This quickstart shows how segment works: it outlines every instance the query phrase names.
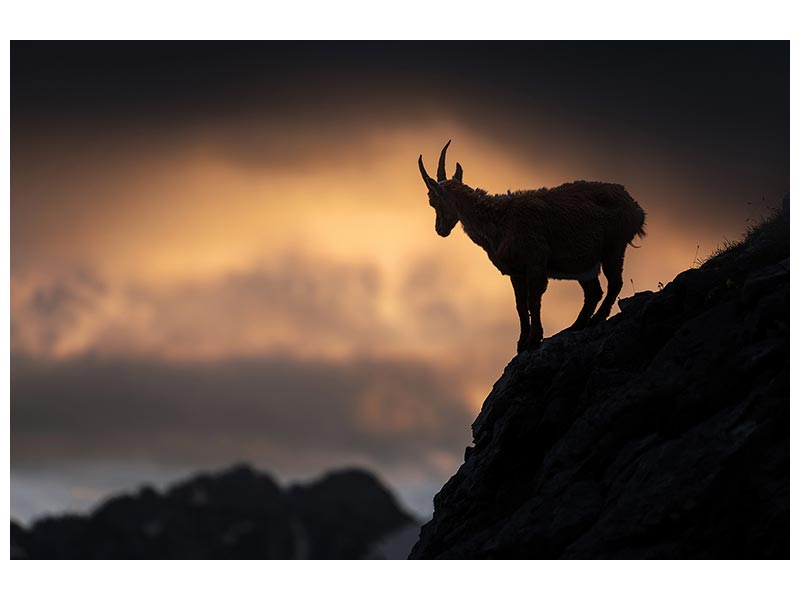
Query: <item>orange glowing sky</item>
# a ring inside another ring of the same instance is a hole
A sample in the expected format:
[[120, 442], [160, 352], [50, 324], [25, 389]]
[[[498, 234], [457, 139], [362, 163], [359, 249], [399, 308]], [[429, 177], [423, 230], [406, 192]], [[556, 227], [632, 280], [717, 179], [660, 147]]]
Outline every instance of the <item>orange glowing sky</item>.
[[[448, 126], [404, 129], [349, 139], [338, 146], [336, 161], [258, 168], [236, 164], [211, 148], [191, 144], [161, 152], [158, 140], [132, 154], [115, 144], [85, 158], [72, 148], [69, 170], [58, 164], [38, 164], [14, 177], [14, 207], [46, 202], [46, 210], [14, 218], [14, 271], [12, 275], [13, 351], [62, 359], [91, 352], [194, 360], [279, 352], [322, 359], [387, 356], [469, 365], [463, 375], [484, 383], [506, 363], [512, 351], [517, 324], [511, 287], [462, 231], [444, 241], [433, 232], [433, 216], [413, 160], [420, 149], [434, 162], [442, 139], [453, 136], [452, 155], [465, 165], [466, 181], [493, 191], [555, 185], [581, 174], [583, 178], [624, 182], [648, 213], [648, 234], [641, 249], [628, 250], [623, 296], [664, 283], [718, 246], [726, 236], [734, 237], [752, 210], [745, 202], [710, 220], [699, 197], [694, 213], [686, 209], [691, 192], [676, 180], [667, 188], [658, 178], [648, 185], [640, 174], [649, 167], [634, 162], [606, 170], [578, 156], [559, 166], [518, 154], [459, 125]], [[51, 325], [26, 314], [26, 306], [46, 282], [73, 274], [88, 274], [102, 282], [103, 291], [52, 336], [42, 331]], [[551, 282], [542, 316], [549, 336], [572, 322], [581, 304], [581, 290], [574, 282]], [[281, 277], [281, 292], [290, 298], [254, 303], [236, 285], [251, 274]], [[289, 314], [285, 301], [301, 304], [304, 292], [320, 315]], [[678, 206], [670, 202], [675, 196], [685, 200]], [[323, 145], [336, 146], [335, 140], [322, 140]]]
[[[472, 416], [514, 352], [517, 330], [511, 285], [459, 228], [448, 239], [439, 239], [415, 161], [422, 152], [431, 169], [444, 142], [451, 139], [449, 172], [457, 160], [463, 165], [465, 183], [497, 193], [582, 179], [621, 182], [647, 212], [647, 237], [627, 254], [622, 297], [663, 284], [729, 239], [735, 238], [786, 191], [783, 167], [724, 165], [724, 155], [706, 153], [711, 135], [688, 126], [679, 136], [630, 125], [624, 112], [587, 127], [587, 114], [491, 100], [492, 94], [465, 102], [439, 90], [429, 96], [396, 80], [363, 100], [371, 109], [364, 115], [347, 103], [348, 89], [336, 89], [337, 102], [307, 100], [294, 108], [213, 112], [170, 121], [171, 112], [132, 119], [118, 116], [24, 119], [12, 129], [12, 269], [11, 282], [12, 356], [26, 363], [12, 405], [12, 455], [20, 466], [49, 460], [30, 448], [45, 446], [56, 455], [72, 447], [70, 433], [51, 425], [37, 430], [37, 416], [50, 405], [24, 386], [36, 373], [93, 360], [101, 364], [216, 365], [239, 360], [280, 361], [362, 371], [361, 365], [420, 365], [433, 383], [421, 394], [413, 383], [388, 390], [381, 379], [358, 382], [357, 401], [342, 418], [357, 435], [410, 437], [415, 460], [427, 461], [427, 476], [442, 479], [456, 467]], [[291, 445], [257, 436], [239, 445], [221, 442], [219, 457], [179, 458], [189, 464], [245, 459], [271, 466], [291, 462]], [[309, 453], [302, 473], [343, 460], [359, 461], [410, 477], [399, 441], [389, 457], [374, 458], [366, 445], [342, 443], [326, 460], [323, 446]], [[543, 316], [546, 337], [571, 324], [580, 307], [581, 291], [575, 282], [553, 282], [544, 297]], [[153, 453], [100, 443], [75, 452], [76, 460], [89, 460], [99, 452], [106, 460], [166, 460], [175, 444], [153, 444]], [[443, 447], [433, 442], [444, 427], [458, 430]], [[108, 403], [120, 394], [135, 404], [140, 397], [109, 386]], [[419, 111], [395, 111], [396, 104], [423, 103]], [[397, 376], [403, 381], [421, 377], [411, 372]], [[237, 435], [234, 422], [224, 439]]]

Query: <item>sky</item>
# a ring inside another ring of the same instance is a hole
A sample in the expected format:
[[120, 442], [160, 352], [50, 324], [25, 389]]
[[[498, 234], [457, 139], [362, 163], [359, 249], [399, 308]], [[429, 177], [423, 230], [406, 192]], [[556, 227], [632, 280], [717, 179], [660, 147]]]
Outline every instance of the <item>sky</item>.
[[[459, 466], [482, 401], [515, 353], [518, 326], [511, 285], [459, 228], [446, 240], [438, 237], [416, 161], [421, 152], [431, 173], [443, 144], [450, 139], [448, 174], [461, 162], [466, 184], [499, 193], [584, 179], [622, 183], [647, 213], [647, 237], [627, 254], [622, 297], [667, 283], [779, 204], [789, 185], [789, 42], [303, 42], [216, 43], [12, 42], [11, 52], [11, 515], [24, 521], [45, 513], [87, 509], [110, 493], [247, 460], [285, 482], [309, 478], [333, 468], [355, 465], [370, 468], [422, 517], [431, 512], [431, 497]], [[583, 298], [576, 282], [552, 282], [543, 300], [544, 335], [551, 336], [574, 321]]]

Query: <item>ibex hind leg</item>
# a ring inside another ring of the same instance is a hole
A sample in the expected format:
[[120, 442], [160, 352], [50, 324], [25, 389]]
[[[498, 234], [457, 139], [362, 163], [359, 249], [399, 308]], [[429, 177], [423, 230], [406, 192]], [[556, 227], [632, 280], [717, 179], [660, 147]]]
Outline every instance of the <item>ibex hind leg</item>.
[[587, 325], [603, 295], [603, 291], [598, 277], [579, 281], [584, 293], [584, 304], [574, 323], [566, 331], [574, 331], [582, 329]]
[[604, 299], [597, 311], [589, 321], [588, 326], [594, 326], [603, 322], [607, 319], [622, 288], [623, 284], [622, 272], [623, 268], [625, 249], [625, 245], [604, 256], [601, 261], [603, 272], [608, 282], [608, 289]]
[[511, 280], [515, 296], [516, 309], [519, 317], [520, 325], [520, 335], [517, 344], [517, 353], [521, 352], [525, 350], [531, 327], [531, 322], [528, 304], [528, 296], [527, 275], [511, 275]]

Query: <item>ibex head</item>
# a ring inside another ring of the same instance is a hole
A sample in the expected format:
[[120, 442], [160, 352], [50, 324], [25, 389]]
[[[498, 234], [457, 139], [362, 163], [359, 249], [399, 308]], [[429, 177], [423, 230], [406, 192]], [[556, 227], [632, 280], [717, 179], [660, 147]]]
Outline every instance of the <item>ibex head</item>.
[[[455, 226], [459, 219], [454, 207], [447, 197], [447, 178], [445, 168], [446, 151], [451, 142], [449, 140], [441, 152], [438, 167], [436, 181], [426, 173], [421, 154], [418, 161], [421, 174], [428, 190], [429, 202], [436, 212], [435, 230], [441, 237], [447, 237]], [[461, 165], [457, 163], [455, 173], [451, 181], [462, 182], [463, 171]]]

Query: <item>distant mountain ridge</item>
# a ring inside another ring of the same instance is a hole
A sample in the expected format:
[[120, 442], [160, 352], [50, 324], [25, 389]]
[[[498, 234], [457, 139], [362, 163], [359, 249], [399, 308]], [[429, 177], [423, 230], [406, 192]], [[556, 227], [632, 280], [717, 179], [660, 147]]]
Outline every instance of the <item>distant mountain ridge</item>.
[[425, 525], [410, 558], [789, 558], [789, 220], [787, 200], [782, 212], [750, 231], [742, 243], [730, 246], [697, 268], [683, 272], [659, 292], [642, 292], [619, 302], [621, 313], [597, 328], [559, 334], [545, 341], [541, 349], [514, 357], [492, 389], [473, 425], [473, 445], [466, 450], [464, 463], [435, 497], [433, 519]]
[[392, 494], [369, 472], [357, 469], [335, 471], [313, 482], [282, 490], [270, 476], [245, 465], [239, 465], [215, 474], [202, 474], [175, 485], [162, 494], [151, 488], [144, 488], [135, 494], [113, 497], [86, 516], [70, 515], [40, 519], [27, 529], [11, 522], [11, 558], [62, 559], [348, 559], [385, 557], [375, 553], [375, 548], [383, 539], [417, 526], [413, 518], [400, 508]]

